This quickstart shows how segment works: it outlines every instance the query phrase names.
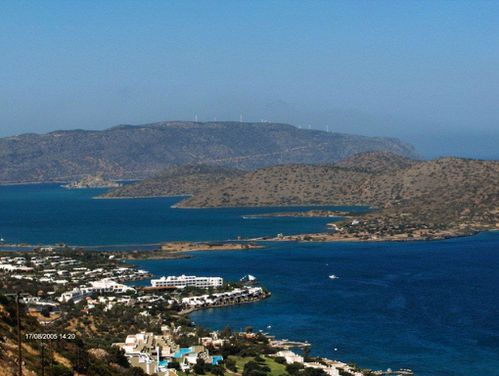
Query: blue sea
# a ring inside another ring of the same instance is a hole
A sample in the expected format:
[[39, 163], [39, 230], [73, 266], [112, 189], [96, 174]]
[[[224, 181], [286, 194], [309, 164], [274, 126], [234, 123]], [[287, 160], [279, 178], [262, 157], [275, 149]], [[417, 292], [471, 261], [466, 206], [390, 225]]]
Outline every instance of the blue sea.
[[[313, 354], [356, 363], [363, 367], [379, 369], [406, 367], [413, 369], [419, 375], [498, 375], [499, 369], [499, 232], [490, 232], [471, 237], [431, 242], [397, 243], [288, 243], [268, 244], [262, 249], [249, 251], [213, 252], [196, 252], [188, 259], [135, 262], [157, 275], [190, 273], [201, 275], [219, 275], [231, 281], [249, 273], [255, 275], [273, 294], [268, 300], [251, 304], [195, 312], [191, 316], [196, 323], [213, 328], [222, 328], [227, 325], [235, 329], [251, 326], [281, 338], [311, 341]], [[238, 235], [250, 236], [323, 230], [327, 219], [287, 218], [243, 219], [244, 215], [268, 212], [275, 209], [173, 209], [169, 207], [179, 199], [91, 200], [99, 191], [66, 191], [54, 185], [0, 186], [0, 232], [8, 242], [90, 244], [99, 245], [153, 243], [166, 240], [211, 240], [232, 239]], [[340, 277], [335, 280], [328, 279], [331, 273]]]
[[310, 219], [282, 217], [276, 218], [245, 219], [244, 216], [279, 211], [292, 211], [298, 208], [208, 209], [179, 209], [170, 207], [182, 198], [116, 199], [91, 199], [106, 191], [101, 189], [68, 190], [54, 184], [0, 186], [0, 234], [8, 243], [47, 244], [63, 243], [73, 245], [123, 245], [146, 244], [177, 240], [223, 240], [234, 239], [240, 236], [245, 238], [266, 235], [275, 235], [279, 232], [290, 234], [324, 229], [325, 224], [332, 220], [325, 218], [314, 218]]

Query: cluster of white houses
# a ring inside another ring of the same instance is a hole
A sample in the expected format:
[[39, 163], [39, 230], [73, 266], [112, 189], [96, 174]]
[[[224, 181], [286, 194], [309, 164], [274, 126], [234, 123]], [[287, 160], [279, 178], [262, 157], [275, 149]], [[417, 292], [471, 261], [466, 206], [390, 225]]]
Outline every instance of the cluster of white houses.
[[[97, 281], [92, 281], [85, 285], [81, 285], [63, 293], [58, 299], [61, 302], [79, 302], [85, 297], [94, 294], [112, 293], [116, 294], [131, 293], [136, 293], [135, 289], [124, 284], [116, 282], [113, 278], [104, 278]], [[206, 289], [223, 287], [223, 278], [219, 277], [201, 277], [181, 275], [182, 276], [169, 276], [151, 280], [152, 287], [157, 288], [176, 288], [181, 289], [187, 287], [194, 287]], [[260, 288], [252, 288], [248, 289], [237, 289], [227, 292], [186, 298], [187, 300], [178, 303], [188, 306], [193, 307], [203, 304], [218, 304], [224, 301], [244, 298], [260, 294], [260, 291], [254, 290]]]
[[81, 261], [71, 257], [67, 257], [59, 255], [46, 255], [42, 256], [22, 257], [24, 256], [8, 257], [0, 257], [0, 272], [8, 273], [11, 278], [30, 280], [35, 280], [41, 282], [58, 284], [63, 285], [69, 283], [85, 283], [90, 280], [96, 280], [106, 278], [111, 278], [117, 281], [135, 280], [144, 278], [149, 275], [146, 271], [128, 267], [96, 268], [92, 269], [81, 265]]
[[28, 260], [24, 257], [0, 257], [0, 271], [9, 272], [7, 273], [18, 272], [30, 272], [34, 270], [34, 268], [26, 265]]
[[281, 350], [272, 356], [285, 358], [287, 364], [300, 363], [306, 368], [313, 368], [320, 369], [330, 376], [341, 376], [342, 374], [346, 374], [354, 376], [363, 376], [363, 372], [357, 371], [351, 366], [345, 363], [338, 361], [331, 360], [323, 358], [321, 362], [313, 361], [315, 362], [305, 362], [304, 357], [289, 350]]
[[101, 279], [103, 280], [93, 281], [87, 285], [83, 285], [79, 287], [76, 287], [69, 291], [62, 293], [58, 300], [61, 302], [67, 302], [72, 301], [76, 302], [80, 301], [84, 297], [93, 294], [111, 293], [120, 294], [129, 292], [133, 294], [136, 290], [131, 287], [117, 282], [111, 279]]
[[[220, 355], [211, 355], [208, 348], [219, 350], [230, 340], [219, 338], [218, 332], [211, 332], [208, 337], [199, 337], [199, 345], [188, 347], [181, 347], [174, 341], [172, 336], [178, 329], [162, 326], [162, 334], [158, 335], [151, 332], [144, 332], [128, 335], [123, 343], [117, 343], [113, 345], [122, 349], [132, 366], [142, 368], [148, 375], [155, 374], [162, 376], [177, 376], [177, 370], [171, 367], [176, 363], [180, 371], [188, 374], [200, 358], [206, 364], [217, 365], [225, 359]], [[322, 362], [314, 361], [305, 361], [304, 357], [289, 350], [281, 350], [270, 356], [284, 358], [287, 364], [300, 363], [306, 368], [313, 368], [320, 369], [330, 376], [338, 376], [345, 374], [356, 376], [363, 376], [362, 372], [343, 362], [322, 358]], [[256, 335], [253, 333], [238, 333], [242, 336], [249, 337]], [[383, 374], [377, 372], [374, 374]]]
[[152, 279], [150, 284], [154, 287], [173, 288], [178, 288], [193, 287], [206, 289], [211, 288], [217, 288], [222, 287], [223, 283], [223, 278], [219, 277], [203, 277], [182, 275], [180, 276], [174, 276], [162, 277], [158, 279]]
[[185, 297], [181, 299], [181, 305], [187, 309], [195, 309], [200, 308], [236, 304], [259, 299], [265, 297], [265, 291], [260, 287], [253, 287], [248, 286], [241, 288], [237, 288], [229, 291], [217, 293]]
[[[223, 360], [223, 357], [218, 355], [212, 356], [204, 345], [200, 345], [183, 348], [174, 342], [170, 333], [170, 328], [166, 326], [162, 328], [162, 334], [158, 335], [148, 332], [143, 332], [127, 336], [124, 343], [117, 343], [113, 345], [122, 349], [132, 366], [141, 368], [148, 374], [156, 374], [162, 376], [169, 376], [177, 374], [175, 369], [168, 367], [173, 362], [177, 363], [181, 371], [187, 373], [201, 358], [205, 363], [216, 365]], [[209, 338], [211, 346], [224, 344], [222, 340], [218, 340], [216, 332], [213, 332]]]

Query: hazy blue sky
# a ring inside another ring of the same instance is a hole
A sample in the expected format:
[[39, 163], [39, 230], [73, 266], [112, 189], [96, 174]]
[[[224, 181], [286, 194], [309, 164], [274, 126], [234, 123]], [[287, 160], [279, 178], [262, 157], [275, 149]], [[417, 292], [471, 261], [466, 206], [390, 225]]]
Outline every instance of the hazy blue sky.
[[249, 122], [264, 119], [333, 130], [371, 135], [396, 136], [413, 143], [426, 155], [450, 154], [499, 158], [499, 1], [296, 1], [185, 1], [0, 1], [0, 136], [73, 128], [100, 129], [122, 123], [136, 124], [176, 119], [222, 120], [238, 119], [241, 113]]

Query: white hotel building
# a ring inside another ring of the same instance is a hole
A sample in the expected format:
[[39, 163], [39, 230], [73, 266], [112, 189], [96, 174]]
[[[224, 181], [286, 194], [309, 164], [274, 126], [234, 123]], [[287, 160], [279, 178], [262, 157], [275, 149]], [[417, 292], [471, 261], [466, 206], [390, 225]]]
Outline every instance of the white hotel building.
[[152, 279], [151, 282], [152, 287], [162, 287], [183, 288], [187, 287], [208, 288], [215, 288], [223, 286], [223, 278], [219, 277], [203, 277], [180, 275], [182, 276], [172, 276], [164, 277], [164, 276], [159, 279]]

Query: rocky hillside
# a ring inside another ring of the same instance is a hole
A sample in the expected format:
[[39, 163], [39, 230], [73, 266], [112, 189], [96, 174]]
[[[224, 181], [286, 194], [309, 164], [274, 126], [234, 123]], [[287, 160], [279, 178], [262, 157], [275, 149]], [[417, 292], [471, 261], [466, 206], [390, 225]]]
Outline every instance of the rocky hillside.
[[386, 151], [368, 151], [370, 152], [359, 153], [338, 162], [336, 166], [362, 172], [383, 173], [408, 168], [418, 163], [418, 161], [399, 154]]
[[[45, 359], [45, 375], [72, 375], [91, 376], [95, 375], [122, 376], [140, 376], [147, 375], [140, 369], [130, 367], [122, 354], [115, 349], [104, 350], [100, 348], [90, 348], [86, 342], [79, 338], [75, 340], [62, 340], [45, 342], [44, 360]], [[10, 376], [18, 374], [18, 353], [16, 327], [17, 321], [15, 305], [12, 299], [0, 294], [0, 376]], [[30, 376], [41, 375], [42, 364], [41, 341], [28, 341], [22, 335], [22, 374]], [[41, 326], [33, 316], [25, 312], [25, 307], [21, 305], [21, 319], [22, 333], [62, 333], [53, 327], [48, 328]]]
[[0, 183], [17, 182], [63, 181], [76, 180], [85, 175], [103, 174], [105, 178], [114, 179], [125, 178], [129, 179], [151, 177], [169, 166], [202, 163], [244, 169], [258, 168], [280, 164], [305, 163], [314, 164], [331, 163], [360, 152], [379, 150], [392, 152], [406, 156], [414, 156], [414, 148], [396, 139], [358, 136], [313, 130], [302, 130], [290, 125], [266, 123], [211, 122], [207, 123], [189, 122], [162, 122], [139, 126], [124, 125], [101, 131], [58, 131], [45, 134], [27, 134], [0, 139]]
[[330, 202], [333, 198], [340, 204], [350, 204], [350, 194], [372, 175], [366, 173], [354, 171], [330, 165], [280, 165], [252, 171], [202, 192], [182, 202], [179, 206], [188, 207], [263, 206], [313, 205], [320, 205], [326, 202]]
[[[249, 172], [239, 177], [224, 182], [181, 202], [178, 206], [189, 207], [263, 206], [294, 205], [367, 205], [398, 214], [406, 213], [414, 216], [430, 218], [448, 223], [466, 221], [494, 224], [499, 221], [499, 162], [451, 158], [444, 158], [436, 160], [411, 164], [407, 167], [393, 170], [386, 169], [385, 173], [375, 172], [358, 171], [359, 169], [333, 166], [299, 165], [276, 166]], [[382, 165], [382, 162], [374, 162], [370, 165]]]
[[[184, 195], [193, 195], [205, 191], [214, 186], [220, 186], [224, 180], [242, 176], [245, 171], [209, 165], [187, 165], [185, 166], [174, 166], [153, 177], [109, 191], [100, 197], [107, 198], [146, 197]], [[344, 168], [340, 170], [331, 165], [313, 170], [318, 175], [313, 178], [316, 182], [327, 181], [321, 178], [332, 171], [341, 171], [345, 174], [353, 176], [352, 172], [381, 173], [403, 169], [419, 162], [394, 153], [382, 151], [375, 151], [356, 154], [342, 161], [338, 162], [335, 166]], [[328, 179], [326, 185], [321, 188], [324, 190], [335, 189], [333, 190], [343, 189], [342, 175], [337, 175], [335, 179]], [[252, 176], [256, 179], [260, 179], [262, 174], [274, 171], [268, 168], [265, 172], [260, 171], [255, 174], [246, 176]], [[296, 165], [290, 165], [289, 169], [294, 170]], [[331, 186], [332, 181], [337, 182], [337, 186]], [[260, 192], [259, 196], [269, 194], [266, 192]], [[308, 178], [304, 178], [299, 181], [306, 182]], [[308, 191], [305, 186], [299, 188]], [[304, 166], [298, 165], [300, 171]], [[314, 166], [306, 171], [311, 172]], [[284, 165], [280, 168], [284, 169]]]
[[195, 194], [208, 189], [214, 185], [223, 183], [227, 179], [241, 176], [244, 172], [239, 170], [207, 165], [186, 165], [182, 166], [172, 166], [161, 173], [151, 178], [131, 184], [128, 184], [105, 193], [100, 197], [107, 198], [147, 197], [190, 195]]

